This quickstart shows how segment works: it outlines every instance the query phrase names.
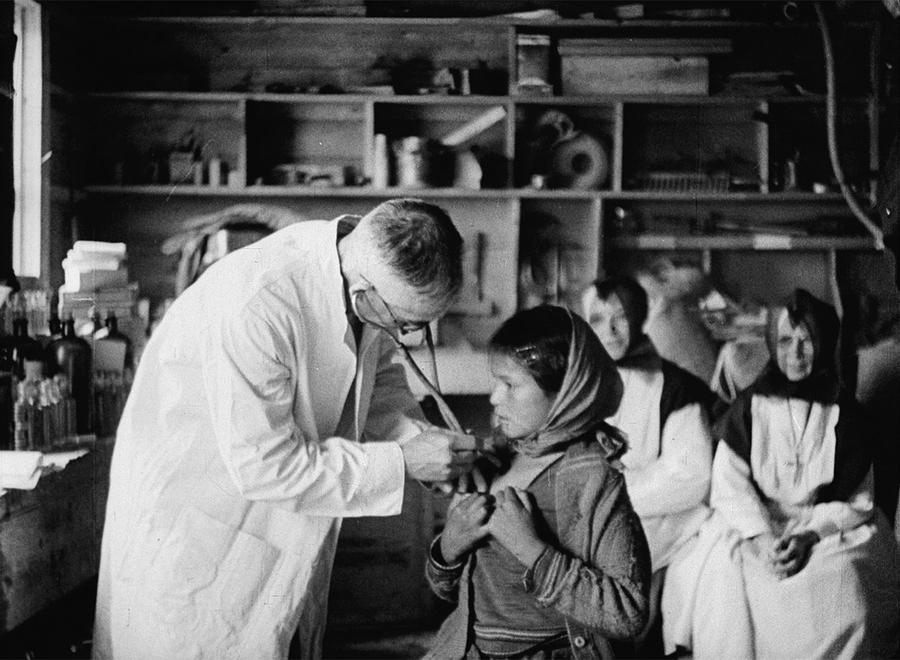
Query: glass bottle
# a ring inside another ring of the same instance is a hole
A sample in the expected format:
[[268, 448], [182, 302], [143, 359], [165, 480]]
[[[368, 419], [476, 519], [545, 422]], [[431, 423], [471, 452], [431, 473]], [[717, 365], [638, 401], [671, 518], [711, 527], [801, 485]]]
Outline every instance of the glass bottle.
[[28, 335], [28, 320], [23, 316], [13, 319], [13, 334], [0, 338], [0, 371], [10, 371], [20, 380], [25, 378], [24, 365], [26, 359], [38, 361], [43, 361], [43, 351], [39, 342]]
[[89, 311], [89, 318], [86, 320], [82, 319], [78, 323], [76, 335], [82, 337], [90, 343], [93, 339], [93, 336], [104, 328], [100, 313], [96, 306], [92, 306]]
[[93, 337], [95, 342], [102, 341], [107, 341], [119, 343], [124, 345], [124, 369], [133, 369], [133, 353], [131, 340], [123, 333], [118, 328], [117, 318], [114, 312], [108, 311], [106, 316], [105, 327], [95, 332]]
[[47, 349], [48, 362], [52, 367], [54, 373], [63, 373], [67, 378], [75, 404], [76, 431], [81, 434], [91, 432], [91, 419], [92, 397], [91, 391], [92, 373], [91, 347], [88, 342], [76, 335], [74, 319], [71, 314], [65, 320], [63, 337], [51, 343]]
[[55, 308], [51, 309], [48, 323], [49, 333], [49, 338], [51, 342], [62, 337], [63, 335], [63, 327], [62, 322], [58, 315], [58, 313]]

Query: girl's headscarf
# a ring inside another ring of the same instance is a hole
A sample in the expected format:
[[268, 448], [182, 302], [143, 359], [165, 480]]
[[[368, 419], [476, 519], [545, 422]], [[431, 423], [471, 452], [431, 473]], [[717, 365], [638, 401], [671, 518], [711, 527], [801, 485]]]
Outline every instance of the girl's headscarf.
[[[571, 325], [571, 332], [567, 358], [562, 382], [544, 423], [536, 433], [517, 442], [517, 449], [527, 455], [538, 456], [559, 448], [593, 431], [607, 450], [607, 456], [611, 461], [621, 455], [627, 447], [622, 433], [606, 423], [605, 419], [615, 413], [622, 397], [623, 385], [615, 365], [588, 324], [584, 320], [568, 311], [556, 308], [566, 313]], [[527, 368], [529, 360], [535, 362], [539, 355], [529, 355], [529, 351], [540, 351], [539, 346], [513, 347], [509, 353]], [[516, 323], [517, 315], [506, 323]], [[541, 306], [553, 310], [551, 306]]]
[[[836, 352], [839, 330], [839, 320], [832, 306], [816, 298], [804, 289], [796, 289], [783, 307], [773, 310], [769, 317], [766, 339], [772, 358], [756, 383], [755, 391], [764, 394], [777, 395], [828, 403], [836, 402], [839, 394], [840, 385], [836, 367]], [[778, 324], [786, 308], [791, 324], [795, 326], [802, 323], [808, 328], [814, 350], [814, 360], [811, 374], [800, 381], [790, 381], [779, 368], [777, 362]]]

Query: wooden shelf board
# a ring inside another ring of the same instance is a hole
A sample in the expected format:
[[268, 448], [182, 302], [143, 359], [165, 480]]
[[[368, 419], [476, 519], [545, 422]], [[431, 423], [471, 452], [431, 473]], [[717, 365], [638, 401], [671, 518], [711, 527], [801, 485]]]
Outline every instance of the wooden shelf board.
[[199, 196], [282, 197], [382, 197], [415, 196], [422, 197], [504, 199], [516, 198], [592, 200], [602, 193], [598, 191], [512, 189], [491, 189], [473, 190], [450, 188], [408, 188], [392, 187], [381, 189], [369, 187], [324, 187], [264, 185], [239, 188], [200, 186], [184, 184], [127, 185], [91, 185], [84, 188], [85, 193], [101, 195]]
[[369, 187], [329, 187], [257, 185], [238, 188], [201, 186], [184, 183], [179, 184], [117, 185], [89, 185], [83, 189], [85, 193], [101, 195], [149, 195], [272, 197], [311, 197], [318, 196], [341, 197], [375, 197], [412, 196], [449, 198], [556, 199], [591, 200], [597, 199], [651, 201], [753, 202], [762, 203], [833, 203], [844, 202], [841, 193], [816, 194], [808, 192], [768, 193], [663, 193], [638, 191], [584, 190], [520, 188], [470, 190], [453, 188], [411, 188], [391, 187], [380, 189]]
[[643, 250], [825, 250], [870, 250], [875, 248], [873, 238], [864, 236], [827, 236], [807, 237], [766, 234], [715, 236], [691, 236], [651, 234], [614, 237], [608, 239], [608, 247], [616, 249]]
[[643, 191], [622, 191], [605, 193], [604, 197], [611, 199], [632, 200], [712, 201], [756, 202], [823, 203], [844, 202], [844, 197], [838, 192], [832, 192], [820, 194], [805, 191], [768, 193], [752, 192], [694, 192], [674, 193]]
[[[561, 105], [580, 106], [625, 104], [630, 105], [695, 105], [700, 106], [753, 105], [764, 102], [783, 104], [824, 104], [824, 95], [795, 96], [705, 95], [567, 95], [545, 96], [510, 95], [451, 95], [441, 94], [407, 95], [350, 93], [336, 94], [199, 91], [136, 90], [135, 91], [91, 92], [84, 95], [88, 98], [98, 100], [166, 101], [190, 103], [231, 102], [246, 101], [303, 104], [329, 104], [372, 103], [406, 105], [444, 105], [475, 106], [513, 103], [517, 105]], [[838, 104], [845, 103], [861, 104], [870, 101], [869, 97], [846, 97], [838, 100]], [[76, 93], [68, 91], [58, 93], [74, 97]]]
[[162, 101], [193, 103], [239, 102], [245, 98], [246, 94], [231, 92], [208, 92], [150, 90], [144, 91], [93, 92], [85, 95], [88, 99], [97, 100]]
[[[541, 30], [583, 28], [587, 29], [612, 28], [623, 30], [634, 28], [649, 28], [660, 29], [683, 28], [687, 30], [698, 29], [773, 29], [806, 30], [818, 29], [814, 21], [759, 21], [728, 19], [529, 19], [514, 16], [432, 17], [298, 16], [272, 15], [253, 16], [188, 16], [102, 17], [106, 20], [130, 23], [138, 22], [195, 25], [248, 25], [289, 24], [335, 26], [432, 26], [437, 27], [473, 25], [478, 26], [508, 26]], [[872, 28], [873, 22], [864, 20], [846, 21], [845, 26], [860, 28]]]

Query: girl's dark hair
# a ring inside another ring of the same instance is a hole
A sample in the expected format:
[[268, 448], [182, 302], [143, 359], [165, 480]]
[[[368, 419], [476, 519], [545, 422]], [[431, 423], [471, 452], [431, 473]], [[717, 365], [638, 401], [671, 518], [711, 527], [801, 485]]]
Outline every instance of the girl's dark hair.
[[526, 369], [544, 391], [552, 394], [559, 393], [568, 365], [568, 358], [571, 344], [572, 326], [569, 314], [564, 308], [548, 305], [542, 305], [531, 309], [520, 311], [503, 323], [490, 340], [489, 347], [490, 351], [509, 356]]
[[612, 277], [595, 282], [594, 286], [599, 300], [607, 300], [611, 295], [615, 295], [621, 303], [632, 329], [632, 334], [639, 333], [648, 316], [648, 299], [645, 291], [638, 282], [629, 277]]

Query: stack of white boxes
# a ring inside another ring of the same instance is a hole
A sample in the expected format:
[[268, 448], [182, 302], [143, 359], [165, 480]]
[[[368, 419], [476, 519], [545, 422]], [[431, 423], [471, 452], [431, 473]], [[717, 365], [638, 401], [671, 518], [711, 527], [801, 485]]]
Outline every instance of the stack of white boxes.
[[[128, 335], [133, 335], [134, 313], [139, 291], [137, 282], [129, 282], [126, 248], [125, 244], [96, 241], [77, 241], [62, 262], [66, 282], [59, 288], [59, 317], [64, 319], [71, 313], [74, 318], [77, 332], [91, 323], [91, 315], [95, 310], [103, 320], [110, 311], [117, 317], [120, 331]], [[86, 334], [83, 330], [77, 334]]]

